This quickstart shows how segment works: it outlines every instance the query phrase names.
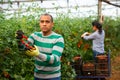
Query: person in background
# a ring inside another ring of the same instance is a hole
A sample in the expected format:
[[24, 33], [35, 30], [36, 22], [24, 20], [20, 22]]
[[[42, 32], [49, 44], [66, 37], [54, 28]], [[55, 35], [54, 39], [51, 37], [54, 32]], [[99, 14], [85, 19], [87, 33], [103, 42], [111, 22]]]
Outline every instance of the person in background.
[[40, 21], [39, 25], [40, 25], [41, 32], [35, 32], [29, 36], [28, 41], [32, 43], [35, 47], [35, 49], [31, 49], [26, 51], [26, 54], [30, 56], [34, 56], [35, 58], [35, 63], [34, 76], [34, 80], [61, 80], [61, 65], [60, 58], [61, 58], [64, 46], [64, 41], [63, 37], [59, 34], [56, 33], [52, 31], [52, 29], [54, 25], [53, 21], [53, 17], [49, 14], [42, 14], [40, 17]]
[[95, 57], [99, 54], [104, 54], [104, 43], [105, 33], [103, 29], [102, 28], [102, 24], [101, 24], [97, 21], [93, 21], [92, 24], [93, 27], [92, 27], [94, 31], [94, 32], [90, 34], [91, 33], [86, 32], [80, 36], [82, 37], [82, 38], [86, 40], [92, 40], [92, 44], [93, 44], [92, 48], [93, 52], [93, 57], [95, 61]]

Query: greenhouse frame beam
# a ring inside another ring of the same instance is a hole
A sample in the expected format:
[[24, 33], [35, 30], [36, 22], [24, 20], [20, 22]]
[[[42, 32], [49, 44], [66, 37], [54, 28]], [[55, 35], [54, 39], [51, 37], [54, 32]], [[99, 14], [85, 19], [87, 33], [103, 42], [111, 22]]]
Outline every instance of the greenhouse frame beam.
[[102, 22], [102, 18], [101, 20], [102, 12], [102, 0], [98, 0], [98, 19], [101, 24]]
[[119, 5], [112, 3], [108, 0], [101, 0], [104, 2], [108, 4], [112, 5], [116, 7], [119, 7], [120, 9], [120, 5]]
[[28, 0], [22, 1], [18, 0], [20, 1], [11, 1], [7, 2], [9, 1], [5, 2], [3, 1], [2, 3], [0, 0], [0, 4], [4, 4], [13, 3], [26, 2], [34, 2], [41, 1], [41, 3], [44, 1], [57, 1], [55, 0]]
[[[97, 6], [97, 3], [96, 5], [92, 5], [88, 6], [84, 5], [80, 6], [71, 6], [68, 8], [77, 8], [75, 7], [79, 8], [82, 7], [87, 8], [95, 6]], [[40, 8], [43, 9], [57, 9], [57, 8], [62, 9], [65, 8], [63, 9], [67, 8], [66, 9], [69, 7], [60, 7], [62, 6], [58, 7], [60, 6], [56, 7], [46, 8]], [[5, 10], [10, 11], [15, 10], [15, 11], [20, 9], [2, 9]]]

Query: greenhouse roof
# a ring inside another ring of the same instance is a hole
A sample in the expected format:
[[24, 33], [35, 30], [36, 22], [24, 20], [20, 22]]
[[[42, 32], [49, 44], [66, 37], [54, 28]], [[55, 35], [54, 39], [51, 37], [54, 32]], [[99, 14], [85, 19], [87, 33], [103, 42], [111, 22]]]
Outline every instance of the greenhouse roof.
[[[3, 0], [5, 1], [1, 2], [0, 6], [1, 10], [2, 10], [6, 13], [13, 13], [21, 10], [24, 14], [26, 10], [26, 9], [31, 8], [35, 8], [35, 7], [43, 9], [47, 10], [45, 11], [52, 14], [56, 14], [56, 12], [59, 13], [66, 13], [71, 12], [72, 15], [83, 16], [88, 16], [97, 15], [98, 7], [97, 8], [98, 2], [98, 0]], [[102, 14], [106, 16], [119, 16], [120, 14], [120, 8], [110, 5], [106, 3], [102, 3]], [[120, 0], [102, 0], [105, 1], [109, 1], [115, 4], [120, 5], [120, 1], [119, 3]]]

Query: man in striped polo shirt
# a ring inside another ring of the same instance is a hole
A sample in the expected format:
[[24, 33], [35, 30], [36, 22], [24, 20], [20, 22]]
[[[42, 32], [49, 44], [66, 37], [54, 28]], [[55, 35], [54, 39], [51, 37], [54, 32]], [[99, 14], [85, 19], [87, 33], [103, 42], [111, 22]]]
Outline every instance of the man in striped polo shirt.
[[26, 52], [27, 55], [35, 56], [35, 65], [34, 74], [35, 80], [61, 80], [61, 65], [60, 58], [61, 58], [64, 46], [64, 40], [62, 36], [52, 31], [52, 29], [54, 25], [53, 21], [53, 17], [49, 14], [45, 14], [41, 15], [40, 19], [40, 23], [39, 23], [41, 31], [42, 32], [35, 32], [29, 36], [28, 41], [32, 43], [32, 44], [36, 46], [34, 47], [37, 49], [33, 50], [33, 49]]

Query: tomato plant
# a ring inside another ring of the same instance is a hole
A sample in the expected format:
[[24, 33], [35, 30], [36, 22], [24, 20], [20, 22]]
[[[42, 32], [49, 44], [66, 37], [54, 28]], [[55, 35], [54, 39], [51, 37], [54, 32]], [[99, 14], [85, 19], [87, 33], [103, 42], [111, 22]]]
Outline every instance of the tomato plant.
[[[15, 80], [33, 80], [34, 59], [25, 55], [24, 52], [18, 50], [15, 36], [15, 32], [20, 29], [24, 31], [27, 36], [28, 36], [35, 31], [40, 31], [39, 28], [39, 17], [37, 17], [37, 18], [31, 15], [30, 16], [16, 17], [16, 16], [9, 19], [5, 18], [6, 17], [2, 14], [0, 14], [0, 56], [0, 80], [10, 79]], [[65, 47], [62, 56], [62, 79], [64, 80], [68, 80], [68, 78], [71, 80], [76, 75], [74, 71], [69, 63], [72, 61], [73, 61], [74, 56], [78, 55], [82, 55], [81, 56], [84, 61], [88, 60], [92, 60], [92, 51], [91, 47], [92, 47], [91, 41], [88, 41], [84, 40], [80, 37], [82, 33], [87, 32], [85, 31], [92, 32], [91, 23], [94, 18], [96, 18], [96, 17], [78, 18], [70, 18], [69, 16], [65, 15], [58, 15], [55, 19], [54, 21], [55, 23], [53, 30], [58, 33], [62, 35], [64, 38], [65, 43]], [[105, 43], [105, 47], [106, 51], [109, 47], [111, 49], [113, 54], [111, 55], [114, 56], [118, 54], [115, 51], [119, 50], [120, 42], [120, 23], [120, 18], [113, 19], [111, 18], [107, 18], [106, 16], [103, 26], [106, 33]]]

